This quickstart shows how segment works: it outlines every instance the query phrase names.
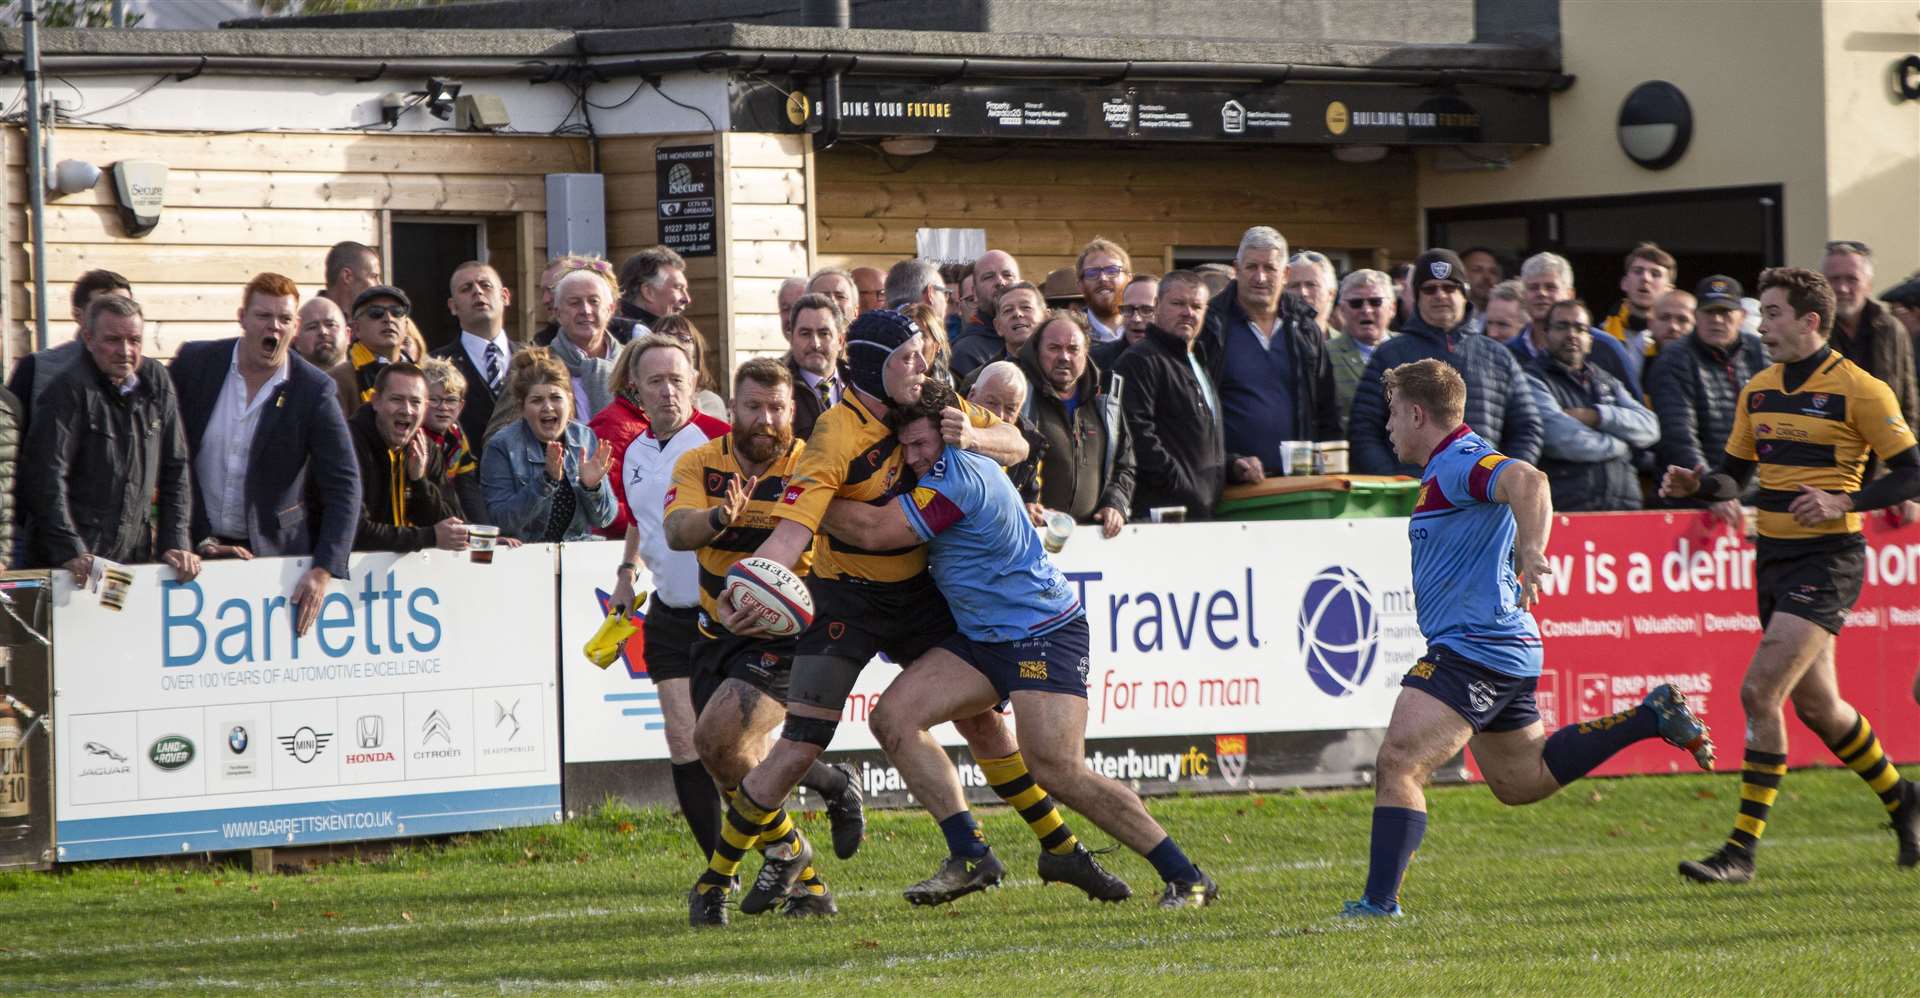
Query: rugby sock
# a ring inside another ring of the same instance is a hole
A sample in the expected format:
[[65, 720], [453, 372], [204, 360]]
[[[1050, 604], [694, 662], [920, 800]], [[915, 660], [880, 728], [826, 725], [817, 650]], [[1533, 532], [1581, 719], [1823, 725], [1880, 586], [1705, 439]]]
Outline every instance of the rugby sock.
[[845, 793], [850, 781], [847, 773], [838, 767], [816, 760], [802, 778], [800, 784], [819, 794], [824, 798], [835, 798]]
[[1201, 880], [1199, 871], [1169, 835], [1146, 854], [1146, 858], [1154, 867], [1163, 880], [1170, 883], [1177, 881], [1191, 883]]
[[964, 809], [938, 823], [946, 839], [950, 854], [970, 859], [977, 859], [986, 855], [989, 850], [982, 831], [971, 812]]
[[700, 890], [728, 890], [736, 876], [746, 851], [756, 845], [768, 825], [785, 816], [784, 808], [766, 809], [754, 802], [743, 790], [733, 795], [719, 831], [719, 839], [711, 856], [708, 870], [702, 873], [696, 886]]
[[1743, 759], [1741, 801], [1734, 828], [1728, 839], [1728, 844], [1751, 854], [1764, 831], [1770, 810], [1777, 797], [1779, 785], [1787, 770], [1785, 754], [1746, 749]]
[[[764, 853], [771, 852], [773, 847], [786, 846], [778, 853], [779, 858], [791, 857], [793, 849], [797, 849], [799, 832], [789, 813], [783, 807], [770, 816], [756, 842], [757, 848]], [[798, 880], [811, 894], [823, 894], [827, 888], [814, 867], [810, 864], [802, 870]], [[738, 795], [738, 790], [728, 790], [728, 798], [730, 802]]]
[[1884, 753], [1880, 742], [1866, 718], [1861, 714], [1847, 734], [1839, 740], [1827, 744], [1838, 758], [1861, 777], [1878, 795], [1887, 811], [1892, 812], [1898, 809], [1901, 797], [1900, 790], [1901, 776]]
[[1373, 811], [1369, 869], [1365, 889], [1365, 898], [1379, 907], [1390, 910], [1398, 905], [1398, 893], [1405, 873], [1424, 836], [1428, 821], [1427, 813], [1408, 808], [1377, 806]]
[[716, 848], [721, 818], [721, 802], [712, 778], [698, 759], [688, 762], [671, 764], [671, 774], [677, 800], [683, 815], [703, 854], [711, 855]]
[[1543, 760], [1557, 782], [1563, 787], [1583, 776], [1615, 754], [1633, 743], [1659, 735], [1658, 714], [1644, 706], [1636, 706], [1604, 718], [1559, 728], [1545, 743], [1542, 754]]
[[1021, 815], [1048, 852], [1065, 855], [1073, 852], [1078, 842], [1046, 792], [1035, 783], [1020, 754], [1016, 752], [1008, 757], [977, 760], [994, 792]]

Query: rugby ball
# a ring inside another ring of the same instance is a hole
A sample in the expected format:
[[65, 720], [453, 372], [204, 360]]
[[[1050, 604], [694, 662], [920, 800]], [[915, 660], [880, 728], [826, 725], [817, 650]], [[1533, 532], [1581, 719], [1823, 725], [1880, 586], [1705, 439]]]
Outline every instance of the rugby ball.
[[798, 634], [812, 624], [814, 604], [804, 581], [790, 569], [770, 559], [751, 557], [737, 562], [728, 572], [722, 598], [737, 610], [749, 612], [771, 634], [784, 637]]

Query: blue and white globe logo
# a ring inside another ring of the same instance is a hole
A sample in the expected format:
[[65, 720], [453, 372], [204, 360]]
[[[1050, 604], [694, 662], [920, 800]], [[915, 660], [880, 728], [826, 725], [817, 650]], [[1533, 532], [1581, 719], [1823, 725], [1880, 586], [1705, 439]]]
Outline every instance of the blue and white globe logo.
[[1361, 688], [1375, 663], [1378, 650], [1379, 622], [1372, 593], [1358, 572], [1343, 566], [1329, 566], [1318, 573], [1308, 583], [1298, 616], [1299, 644], [1309, 677], [1321, 691], [1332, 697], [1349, 696]]

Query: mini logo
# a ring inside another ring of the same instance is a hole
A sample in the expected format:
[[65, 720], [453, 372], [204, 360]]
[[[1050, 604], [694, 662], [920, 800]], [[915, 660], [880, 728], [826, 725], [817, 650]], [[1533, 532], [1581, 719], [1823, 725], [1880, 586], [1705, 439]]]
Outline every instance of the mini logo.
[[511, 706], [504, 705], [501, 701], [495, 699], [494, 703], [496, 718], [495, 725], [496, 729], [508, 723], [511, 727], [506, 739], [510, 741], [516, 737], [520, 729], [520, 725], [515, 714], [520, 704], [519, 700], [514, 700]]
[[1328, 566], [1310, 579], [1298, 615], [1298, 640], [1310, 680], [1327, 696], [1342, 697], [1356, 693], [1364, 684], [1377, 657], [1380, 626], [1369, 586], [1355, 570], [1344, 566]]
[[1247, 735], [1215, 735], [1215, 761], [1229, 786], [1237, 786], [1244, 773], [1247, 759]]
[[127, 762], [127, 757], [108, 746], [98, 742], [88, 741], [83, 746], [85, 751], [91, 755], [104, 756], [116, 762]]
[[310, 764], [319, 756], [333, 737], [332, 733], [319, 733], [309, 726], [303, 726], [290, 735], [278, 736], [278, 739], [287, 753], [301, 763]]
[[1433, 279], [1440, 280], [1444, 280], [1448, 279], [1451, 273], [1451, 264], [1445, 261], [1436, 261], [1430, 262], [1429, 269], [1430, 275]]
[[249, 734], [244, 726], [236, 725], [230, 729], [227, 738], [227, 743], [231, 753], [237, 755], [244, 754], [250, 743]]
[[451, 744], [451, 727], [450, 723], [442, 712], [436, 709], [430, 713], [429, 717], [422, 723], [422, 745], [428, 743], [436, 736], [445, 744]]
[[182, 735], [166, 735], [155, 740], [150, 747], [148, 755], [153, 765], [165, 771], [177, 771], [191, 763], [196, 753], [194, 742]]
[[1046, 679], [1048, 673], [1046, 660], [1022, 660], [1018, 663], [1019, 677], [1023, 679], [1042, 680]]
[[1350, 122], [1349, 112], [1343, 102], [1335, 100], [1329, 104], [1325, 113], [1325, 124], [1330, 134], [1337, 136], [1345, 134], [1348, 130]]
[[1467, 690], [1471, 707], [1477, 712], [1484, 712], [1489, 710], [1493, 707], [1495, 698], [1492, 688], [1484, 681], [1476, 680], [1468, 685]]
[[1223, 132], [1230, 134], [1244, 134], [1246, 122], [1246, 109], [1239, 101], [1230, 99], [1222, 105], [1221, 114]]
[[382, 747], [384, 739], [384, 718], [380, 715], [362, 715], [356, 721], [357, 746], [362, 749], [377, 749]]
[[790, 505], [797, 503], [804, 490], [799, 485], [792, 485], [787, 488], [782, 497], [781, 504]]

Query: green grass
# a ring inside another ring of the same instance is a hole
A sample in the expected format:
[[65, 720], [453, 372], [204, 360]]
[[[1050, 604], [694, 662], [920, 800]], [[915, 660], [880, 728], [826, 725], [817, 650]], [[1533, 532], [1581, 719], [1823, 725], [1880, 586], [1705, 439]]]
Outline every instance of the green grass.
[[[942, 851], [936, 829], [918, 812], [877, 813], [859, 857], [823, 866], [843, 909], [838, 919], [804, 924], [738, 914], [729, 930], [688, 929], [684, 893], [701, 866], [673, 813], [611, 809], [566, 826], [483, 835], [300, 876], [254, 876], [242, 870], [88, 866], [59, 875], [0, 875], [0, 990], [327, 993], [763, 992], [800, 986], [810, 993], [1478, 993], [1901, 994], [1920, 988], [1920, 870], [1898, 870], [1879, 804], [1850, 772], [1792, 773], [1770, 825], [1757, 884], [1714, 889], [1680, 882], [1673, 864], [1715, 849], [1734, 815], [1738, 786], [1730, 776], [1590, 781], [1538, 806], [1503, 808], [1480, 786], [1434, 790], [1432, 828], [1402, 896], [1412, 915], [1398, 923], [1347, 923], [1330, 916], [1364, 879], [1370, 792], [1183, 798], [1152, 801], [1151, 808], [1223, 887], [1222, 904], [1204, 911], [1156, 911], [1157, 879], [1143, 859], [1115, 852], [1107, 860], [1139, 893], [1123, 906], [1097, 906], [1065, 888], [1041, 888], [1031, 872], [1035, 846], [1024, 826], [1003, 807], [983, 813], [989, 835], [1016, 874], [1004, 888], [936, 909], [909, 908], [898, 889], [932, 871]], [[825, 817], [812, 814], [803, 825], [825, 847]], [[1105, 839], [1079, 817], [1073, 824], [1098, 845]]]

